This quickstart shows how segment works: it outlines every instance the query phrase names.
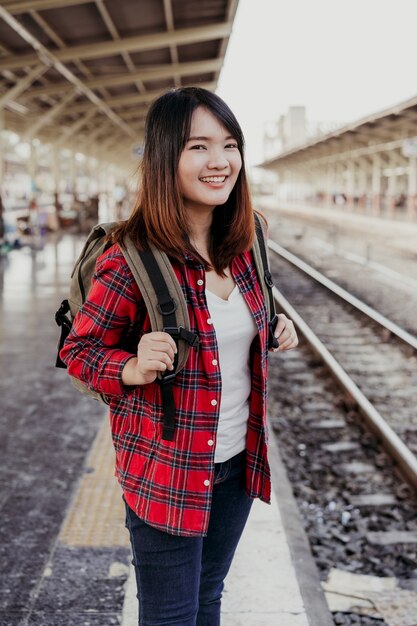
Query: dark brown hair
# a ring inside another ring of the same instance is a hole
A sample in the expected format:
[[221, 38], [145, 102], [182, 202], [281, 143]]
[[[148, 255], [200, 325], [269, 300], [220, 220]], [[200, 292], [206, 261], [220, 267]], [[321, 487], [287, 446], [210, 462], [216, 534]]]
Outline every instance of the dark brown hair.
[[199, 107], [204, 107], [227, 129], [237, 142], [242, 160], [242, 166], [233, 190], [225, 203], [215, 207], [210, 232], [209, 251], [212, 267], [221, 275], [235, 256], [252, 247], [254, 238], [254, 215], [244, 163], [244, 140], [242, 131], [233, 113], [222, 99], [210, 91], [196, 87], [185, 87], [169, 91], [154, 101], [149, 110], [146, 121], [143, 159], [140, 167], [141, 183], [135, 206], [129, 218], [114, 230], [111, 241], [120, 243], [127, 232], [140, 250], [145, 248], [151, 243], [179, 261], [184, 263], [184, 255], [187, 250], [203, 262], [207, 270], [211, 268], [192, 246], [189, 240], [190, 231], [189, 222], [178, 182], [177, 170], [180, 157], [189, 137], [193, 112]]

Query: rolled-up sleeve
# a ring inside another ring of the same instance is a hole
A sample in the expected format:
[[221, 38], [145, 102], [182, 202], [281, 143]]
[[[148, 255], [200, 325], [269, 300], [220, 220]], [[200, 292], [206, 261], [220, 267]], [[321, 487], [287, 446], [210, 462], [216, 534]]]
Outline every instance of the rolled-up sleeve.
[[135, 387], [124, 387], [122, 380], [122, 372], [125, 364], [135, 355], [121, 348], [122, 340], [135, 328], [140, 327], [140, 318], [145, 316], [146, 310], [142, 297], [132, 275], [125, 270], [117, 259], [110, 256], [103, 256], [98, 260], [90, 291], [86, 301], [75, 317], [72, 328], [60, 353], [61, 358], [67, 366], [69, 374], [86, 384], [90, 389], [110, 397], [129, 395]]

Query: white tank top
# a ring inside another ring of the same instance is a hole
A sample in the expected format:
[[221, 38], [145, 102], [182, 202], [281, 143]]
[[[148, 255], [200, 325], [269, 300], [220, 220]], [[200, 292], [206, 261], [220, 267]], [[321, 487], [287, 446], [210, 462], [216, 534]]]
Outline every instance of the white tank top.
[[250, 347], [253, 340], [257, 333], [257, 328], [252, 315], [236, 284], [227, 301], [221, 298], [206, 289], [206, 300], [217, 338], [222, 385], [219, 422], [217, 433], [215, 453], [215, 463], [224, 462], [245, 449], [246, 445], [247, 423], [249, 412], [249, 404], [248, 400], [251, 389], [251, 380], [249, 359]]

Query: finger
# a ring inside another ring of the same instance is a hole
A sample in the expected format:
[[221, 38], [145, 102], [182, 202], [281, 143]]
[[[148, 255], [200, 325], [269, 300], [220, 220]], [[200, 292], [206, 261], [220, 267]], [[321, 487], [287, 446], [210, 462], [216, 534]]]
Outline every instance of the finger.
[[156, 360], [164, 364], [165, 364], [166, 368], [170, 369], [171, 371], [173, 368], [173, 364], [174, 356], [171, 357], [165, 352], [155, 350], [151, 350], [150, 357], [152, 360]]
[[283, 314], [279, 314], [278, 316], [278, 320], [274, 334], [278, 339], [286, 327], [288, 322], [291, 321]]
[[169, 333], [168, 333], [161, 331], [154, 331], [146, 335], [150, 340], [155, 341], [160, 341], [168, 343], [172, 348], [175, 354], [177, 352], [177, 348], [176, 344], [174, 340]]
[[141, 365], [141, 370], [143, 373], [160, 372], [165, 372], [168, 368], [167, 364], [157, 359], [151, 359], [144, 361], [142, 358]]
[[149, 368], [150, 371], [154, 371], [165, 372], [168, 368], [167, 364], [159, 360], [151, 360], [146, 364], [150, 367]]
[[164, 332], [160, 333], [163, 335], [164, 340], [168, 342], [175, 354], [177, 353], [177, 346], [174, 340], [170, 334], [169, 336], [169, 333]]
[[151, 343], [151, 348], [153, 351], [162, 352], [168, 354], [172, 361], [173, 360], [174, 360], [175, 353], [173, 348], [171, 344], [166, 341], [155, 341]]
[[291, 335], [286, 341], [280, 344], [279, 349], [281, 351], [282, 351], [294, 348], [298, 345], [298, 337], [293, 335]]

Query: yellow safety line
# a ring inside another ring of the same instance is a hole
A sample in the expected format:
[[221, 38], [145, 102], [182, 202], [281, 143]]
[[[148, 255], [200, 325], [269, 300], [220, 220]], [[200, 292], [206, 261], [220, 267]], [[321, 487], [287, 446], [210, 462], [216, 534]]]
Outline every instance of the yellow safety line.
[[103, 547], [114, 547], [130, 545], [127, 531], [124, 526], [124, 506], [122, 500], [122, 492], [117, 480], [114, 475], [114, 450], [111, 439], [108, 415], [106, 415], [90, 451], [86, 465], [86, 471], [81, 480], [65, 520], [62, 526], [59, 538], [60, 543], [70, 546]]

